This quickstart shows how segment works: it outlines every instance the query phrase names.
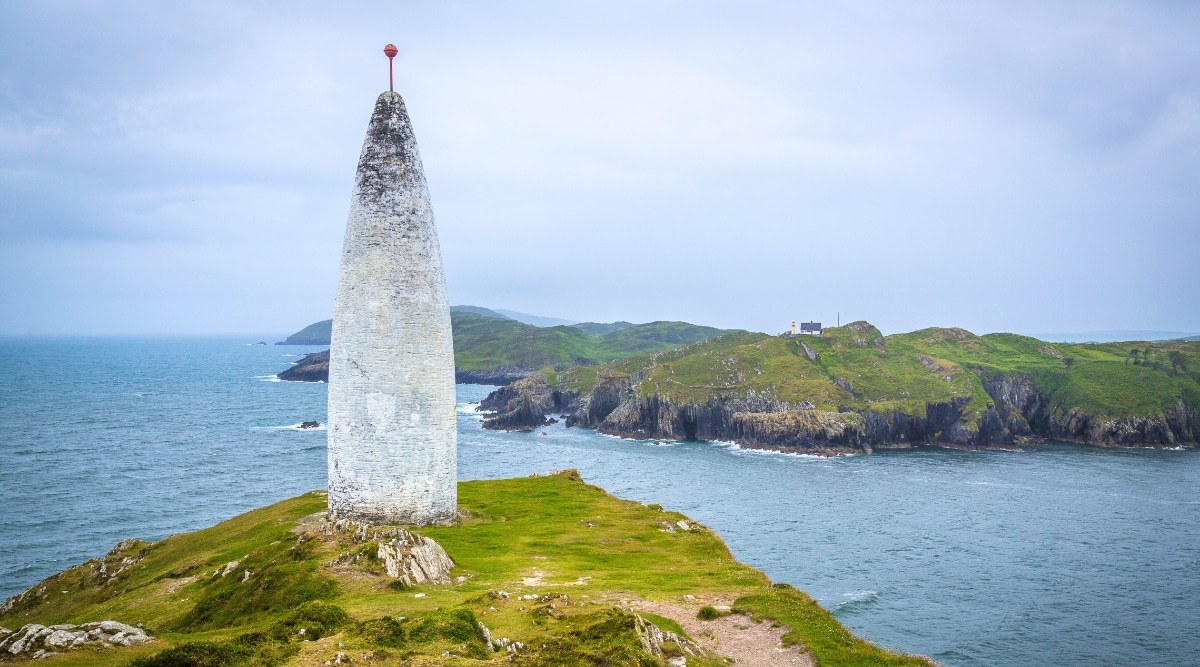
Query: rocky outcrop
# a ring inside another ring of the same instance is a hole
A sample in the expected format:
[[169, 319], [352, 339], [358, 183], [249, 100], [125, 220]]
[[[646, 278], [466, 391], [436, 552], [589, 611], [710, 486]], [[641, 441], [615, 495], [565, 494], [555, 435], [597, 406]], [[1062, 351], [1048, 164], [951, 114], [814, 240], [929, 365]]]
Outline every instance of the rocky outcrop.
[[280, 380], [291, 381], [314, 382], [328, 382], [330, 353], [328, 349], [324, 351], [310, 354], [303, 357], [290, 368], [280, 372], [277, 376]]
[[1049, 423], [1049, 401], [1045, 392], [1033, 382], [1032, 378], [1022, 374], [984, 376], [980, 379], [985, 390], [994, 402], [994, 411], [999, 422], [998, 426], [1014, 438], [1028, 437], [1046, 430]]
[[[309, 527], [315, 523], [318, 531], [326, 536], [337, 537], [349, 537], [352, 544], [374, 545], [376, 560], [382, 564], [383, 573], [395, 580], [404, 588], [422, 584], [446, 584], [450, 582], [449, 573], [455, 565], [441, 545], [432, 539], [398, 526], [377, 526], [349, 519], [330, 521], [327, 513], [321, 513], [303, 521], [300, 526]], [[361, 551], [352, 551], [334, 560], [330, 565], [335, 566], [358, 562]]]
[[54, 653], [90, 644], [109, 646], [130, 646], [147, 643], [155, 639], [140, 628], [109, 620], [78, 625], [64, 624], [45, 626], [38, 624], [27, 624], [0, 642], [0, 654], [6, 653], [13, 656], [24, 655], [39, 659]]
[[996, 423], [986, 434], [988, 443], [1007, 444], [1030, 438], [1044, 438], [1102, 446], [1161, 447], [1196, 444], [1200, 439], [1200, 421], [1196, 409], [1179, 398], [1175, 406], [1166, 409], [1159, 415], [1114, 418], [1090, 414], [1078, 407], [1051, 404], [1048, 394], [1026, 375], [1008, 374], [981, 378], [984, 389], [993, 400]]
[[[995, 374], [979, 378], [992, 402], [981, 409], [968, 396], [926, 404], [922, 415], [896, 410], [887, 411], [842, 409], [836, 412], [816, 410], [811, 403], [790, 404], [752, 391], [740, 396], [715, 396], [703, 403], [682, 403], [660, 395], [641, 395], [636, 388], [640, 375], [599, 376], [591, 392], [578, 396], [549, 387], [540, 376], [527, 378], [490, 394], [481, 406], [493, 413], [488, 428], [531, 429], [546, 423], [545, 414], [567, 412], [567, 426], [589, 427], [606, 434], [640, 439], [729, 440], [750, 448], [825, 454], [868, 452], [881, 448], [900, 448], [932, 443], [968, 448], [1004, 447], [1044, 438], [1099, 445], [1140, 446], [1194, 445], [1200, 432], [1200, 420], [1195, 409], [1180, 399], [1177, 405], [1158, 416], [1134, 418], [1097, 418], [1077, 408], [1063, 409], [1052, 406], [1047, 392], [1029, 377], [1021, 374]], [[932, 359], [917, 360], [931, 372], [946, 372]], [[863, 337], [863, 345], [877, 345], [875, 338]], [[852, 393], [852, 383], [838, 384]]]
[[875, 447], [895, 447], [936, 441], [970, 447], [979, 443], [979, 429], [962, 421], [968, 399], [928, 404], [922, 417], [899, 412], [819, 411], [809, 402], [793, 404], [752, 392], [736, 397], [714, 397], [704, 403], [680, 403], [659, 395], [642, 396], [635, 390], [637, 376], [616, 375], [599, 377], [591, 392], [581, 397], [547, 385], [541, 376], [530, 377], [494, 391], [481, 404], [481, 409], [492, 414], [483, 423], [488, 428], [511, 430], [531, 430], [547, 423], [546, 414], [567, 413], [567, 427], [585, 426], [606, 434], [641, 439], [706, 440], [730, 440], [755, 448], [828, 454], [872, 451]]
[[484, 428], [496, 430], [522, 430], [527, 431], [553, 422], [545, 416], [552, 412], [565, 412], [576, 403], [578, 397], [572, 392], [564, 392], [555, 387], [551, 387], [540, 374], [520, 380], [493, 392], [480, 403], [480, 410], [488, 413], [483, 422]]
[[746, 447], [827, 454], [837, 453], [869, 452], [876, 447], [894, 447], [936, 441], [968, 446], [975, 444], [975, 431], [961, 422], [966, 400], [927, 404], [924, 416], [913, 416], [898, 411], [886, 413], [845, 410], [836, 412], [815, 410], [810, 404], [792, 405], [766, 396], [750, 395], [733, 398], [714, 398], [703, 404], [679, 404], [658, 395], [639, 397], [631, 389], [621, 402], [599, 422], [589, 421], [582, 409], [571, 416], [568, 425], [593, 425], [599, 432], [626, 437], [689, 440], [732, 440]]
[[1177, 406], [1163, 411], [1162, 415], [1141, 417], [1107, 418], [1090, 415], [1077, 408], [1072, 408], [1061, 412], [1055, 411], [1049, 416], [1048, 437], [1067, 441], [1108, 446], [1155, 447], [1170, 447], [1184, 445], [1194, 446], [1200, 433], [1200, 424], [1196, 410], [1179, 399]]
[[432, 539], [402, 530], [399, 534], [378, 545], [377, 558], [384, 562], [385, 571], [388, 576], [401, 581], [406, 587], [421, 584], [438, 584], [449, 583], [449, 571], [453, 568], [453, 563], [442, 547]]
[[666, 660], [670, 658], [668, 665], [686, 665], [686, 658], [678, 655], [679, 652], [692, 656], [699, 656], [704, 654], [703, 649], [686, 637], [677, 634], [671, 631], [664, 631], [640, 615], [634, 613], [635, 629], [645, 652], [658, 658]]

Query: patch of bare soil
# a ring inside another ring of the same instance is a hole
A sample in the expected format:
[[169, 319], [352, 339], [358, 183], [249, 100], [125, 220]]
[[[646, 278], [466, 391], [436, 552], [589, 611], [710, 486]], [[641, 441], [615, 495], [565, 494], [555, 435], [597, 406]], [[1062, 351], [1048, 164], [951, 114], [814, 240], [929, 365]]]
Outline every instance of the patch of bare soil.
[[810, 653], [801, 645], [786, 647], [782, 645], [781, 638], [789, 629], [783, 626], [772, 627], [768, 622], [756, 623], [743, 615], [732, 615], [706, 621], [696, 618], [700, 607], [708, 605], [727, 610], [733, 599], [715, 598], [685, 600], [678, 602], [629, 600], [628, 608], [634, 611], [644, 610], [676, 621], [697, 644], [714, 654], [732, 659], [734, 665], [749, 665], [765, 667], [814, 667], [815, 663]]

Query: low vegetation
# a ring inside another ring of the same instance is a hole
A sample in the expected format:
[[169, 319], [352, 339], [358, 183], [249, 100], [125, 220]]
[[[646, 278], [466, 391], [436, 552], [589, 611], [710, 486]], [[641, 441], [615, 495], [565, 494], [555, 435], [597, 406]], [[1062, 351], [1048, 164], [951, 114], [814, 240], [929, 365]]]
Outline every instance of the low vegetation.
[[1195, 445], [1200, 430], [1200, 341], [1062, 344], [1011, 334], [976, 335], [956, 328], [934, 328], [886, 337], [865, 321], [825, 330], [823, 336], [784, 337], [736, 331], [670, 350], [620, 359], [604, 365], [544, 373], [547, 381], [561, 393], [570, 392], [582, 399], [571, 421], [615, 434], [642, 437], [691, 437], [693, 432], [748, 442], [754, 437], [770, 446], [804, 446], [818, 440], [837, 450], [932, 441], [966, 445], [1005, 444], [1045, 437], [1103, 444], [1138, 445]]
[[723, 330], [680, 322], [656, 322], [611, 329], [595, 328], [591, 330], [606, 332], [596, 335], [576, 326], [537, 327], [512, 320], [504, 320], [467, 313], [457, 312], [452, 314], [456, 370], [483, 371], [508, 366], [531, 370], [600, 364], [622, 358], [665, 350], [707, 339], [720, 334]]
[[[498, 663], [525, 665], [663, 665], [682, 649], [670, 640], [648, 652], [638, 630], [647, 623], [682, 636], [682, 628], [671, 619], [630, 611], [623, 599], [682, 600], [684, 596], [737, 598], [733, 612], [788, 628], [784, 641], [810, 650], [818, 665], [929, 665], [924, 659], [890, 653], [854, 636], [808, 597], [789, 587], [771, 587], [763, 574], [736, 561], [719, 537], [693, 522], [687, 530], [675, 529], [683, 515], [610, 496], [570, 471], [549, 476], [460, 483], [461, 518], [456, 525], [424, 528], [421, 532], [441, 543], [454, 560], [453, 583], [397, 590], [372, 559], [371, 546], [312, 530], [305, 518], [324, 509], [325, 494], [314, 492], [236, 517], [206, 530], [172, 536], [156, 543], [129, 542], [108, 555], [49, 578], [0, 617], [5, 627], [110, 619], [143, 626], [158, 640], [135, 648], [77, 648], [50, 658], [48, 665], [171, 665], [310, 665], [341, 659], [369, 665], [468, 665]], [[692, 655], [687, 665], [727, 665], [719, 655]]]

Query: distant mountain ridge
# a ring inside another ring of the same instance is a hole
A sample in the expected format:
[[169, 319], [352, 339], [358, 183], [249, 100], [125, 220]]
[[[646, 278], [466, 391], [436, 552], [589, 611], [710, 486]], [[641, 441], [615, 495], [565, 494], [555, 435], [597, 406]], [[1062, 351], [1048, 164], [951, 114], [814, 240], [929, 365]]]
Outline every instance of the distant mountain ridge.
[[[626, 322], [545, 327], [539, 327], [511, 319], [489, 309], [473, 306], [456, 306], [451, 308], [457, 382], [463, 383], [507, 384], [541, 370], [551, 371], [576, 366], [591, 366], [633, 356], [663, 351], [723, 334], [724, 330], [681, 322], [655, 322], [637, 325]], [[306, 356], [290, 368], [278, 374], [281, 379], [303, 381], [326, 381], [328, 377], [328, 350]], [[329, 345], [331, 321], [327, 320], [310, 325], [279, 344]]]
[[507, 320], [514, 319], [494, 310], [478, 306], [464, 305], [450, 306], [450, 313], [468, 313], [490, 318]]
[[504, 309], [494, 309], [494, 312], [523, 323], [539, 327], [567, 326], [574, 325], [575, 321], [560, 318], [548, 317], [535, 315]]
[[[601, 335], [633, 326], [630, 322], [598, 323], [591, 322], [577, 323], [565, 319], [532, 315], [515, 311], [488, 308], [470, 305], [450, 306], [450, 313], [467, 313], [487, 318], [516, 321], [532, 326], [544, 328], [558, 326], [576, 326], [593, 335]], [[277, 342], [276, 345], [330, 345], [332, 319], [314, 323], [289, 336], [283, 341]]]
[[284, 341], [277, 342], [276, 345], [329, 345], [331, 336], [332, 326], [332, 319], [317, 322], [309, 325], [287, 337]]

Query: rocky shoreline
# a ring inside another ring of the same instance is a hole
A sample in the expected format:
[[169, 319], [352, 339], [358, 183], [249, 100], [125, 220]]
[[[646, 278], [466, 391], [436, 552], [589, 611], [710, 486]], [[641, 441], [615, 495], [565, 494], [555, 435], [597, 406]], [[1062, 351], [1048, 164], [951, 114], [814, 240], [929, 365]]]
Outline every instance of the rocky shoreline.
[[679, 403], [655, 394], [645, 396], [638, 393], [636, 376], [599, 377], [591, 391], [583, 395], [549, 385], [542, 376], [528, 377], [496, 390], [481, 403], [485, 429], [530, 430], [549, 423], [548, 414], [566, 415], [566, 426], [592, 428], [601, 433], [634, 439], [713, 440], [730, 441], [747, 448], [806, 454], [832, 455], [935, 444], [967, 449], [997, 449], [1050, 440], [1098, 446], [1159, 447], [1196, 446], [1200, 430], [1200, 415], [1182, 400], [1156, 417], [1114, 418], [1089, 414], [1079, 408], [1050, 404], [1046, 392], [1026, 376], [1016, 374], [981, 379], [991, 401], [976, 419], [968, 413], [970, 398], [926, 404], [924, 414], [845, 409], [835, 412], [794, 405], [750, 393], [740, 396], [716, 396], [703, 403]]
[[[328, 382], [329, 372], [329, 349], [319, 352], [305, 355], [291, 367], [277, 374], [279, 380], [302, 382]], [[498, 368], [487, 370], [455, 370], [455, 381], [459, 384], [506, 385], [534, 375], [535, 372], [515, 366], [503, 366]]]
[[305, 355], [291, 367], [277, 374], [278, 379], [286, 381], [317, 382], [328, 382], [330, 353], [328, 349], [320, 352]]

